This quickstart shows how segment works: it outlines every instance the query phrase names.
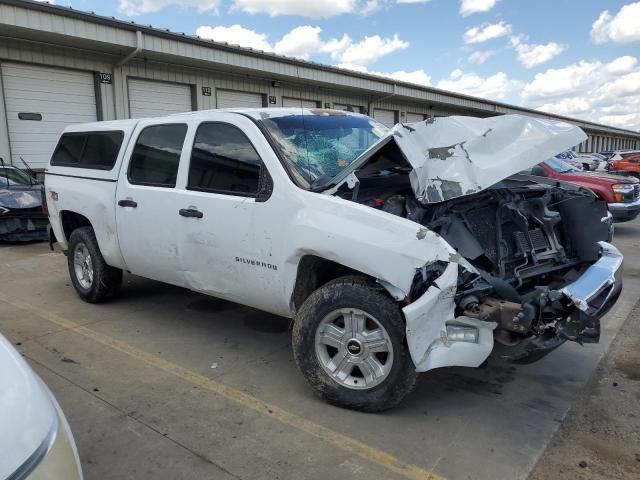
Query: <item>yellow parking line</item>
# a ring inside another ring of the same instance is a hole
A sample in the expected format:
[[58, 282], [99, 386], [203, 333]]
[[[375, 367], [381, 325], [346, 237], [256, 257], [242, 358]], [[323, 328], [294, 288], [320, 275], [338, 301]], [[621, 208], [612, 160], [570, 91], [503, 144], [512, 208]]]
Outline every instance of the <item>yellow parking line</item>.
[[251, 395], [211, 379], [104, 334], [90, 329], [75, 322], [20, 300], [11, 299], [0, 293], [0, 300], [12, 306], [35, 315], [57, 325], [75, 332], [147, 364], [235, 402], [243, 407], [253, 410], [336, 446], [409, 479], [416, 480], [444, 480], [442, 477], [412, 464], [405, 463], [395, 456], [289, 412], [275, 405], [267, 403]]

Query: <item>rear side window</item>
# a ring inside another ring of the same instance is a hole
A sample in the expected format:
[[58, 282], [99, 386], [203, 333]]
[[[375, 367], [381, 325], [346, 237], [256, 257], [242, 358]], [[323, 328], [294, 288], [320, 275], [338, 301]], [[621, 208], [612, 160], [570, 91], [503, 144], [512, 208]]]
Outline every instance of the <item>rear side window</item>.
[[158, 125], [146, 127], [140, 134], [131, 157], [128, 175], [130, 183], [135, 184], [158, 186], [170, 188], [175, 187], [179, 163], [187, 128], [186, 124], [172, 124], [168, 125]]
[[189, 170], [188, 189], [223, 193], [242, 196], [255, 196], [259, 189], [262, 162], [254, 147], [244, 133], [238, 128], [229, 124], [217, 123], [202, 123], [196, 132]]
[[52, 157], [51, 165], [95, 169], [109, 170], [113, 168], [117, 159], [119, 151], [123, 141], [124, 135], [123, 131], [106, 131], [102, 132], [93, 132], [71, 133], [63, 134]]

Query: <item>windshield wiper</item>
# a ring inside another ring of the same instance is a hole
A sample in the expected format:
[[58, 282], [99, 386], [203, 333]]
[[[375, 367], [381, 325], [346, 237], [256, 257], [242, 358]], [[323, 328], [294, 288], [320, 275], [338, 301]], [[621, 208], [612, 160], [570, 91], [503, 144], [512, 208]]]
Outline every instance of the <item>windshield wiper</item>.
[[[22, 156], [19, 156], [21, 162], [25, 165], [28, 177], [29, 177], [29, 182], [30, 186], [34, 185], [33, 181], [36, 180], [36, 176], [35, 172], [34, 172], [23, 158]], [[39, 183], [35, 183], [36, 185]]]
[[322, 189], [329, 184], [329, 182], [335, 177], [328, 175], [325, 174], [319, 177], [311, 183], [310, 188], [313, 191]]

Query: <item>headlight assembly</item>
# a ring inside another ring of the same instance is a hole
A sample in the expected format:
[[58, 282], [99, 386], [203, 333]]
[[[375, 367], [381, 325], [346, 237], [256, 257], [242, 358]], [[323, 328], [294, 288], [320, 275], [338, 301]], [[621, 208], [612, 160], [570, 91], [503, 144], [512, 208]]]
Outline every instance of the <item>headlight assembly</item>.
[[634, 184], [616, 184], [612, 185], [613, 195], [614, 193], [614, 200], [617, 202], [628, 201], [632, 201], [634, 198]]

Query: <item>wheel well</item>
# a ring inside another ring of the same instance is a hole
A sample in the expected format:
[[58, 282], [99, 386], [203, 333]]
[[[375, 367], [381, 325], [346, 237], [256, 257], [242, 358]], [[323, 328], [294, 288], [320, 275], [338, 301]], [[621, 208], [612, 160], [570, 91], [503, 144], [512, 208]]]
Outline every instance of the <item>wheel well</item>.
[[91, 222], [84, 216], [75, 212], [69, 211], [61, 211], [61, 222], [65, 238], [69, 240], [71, 234], [75, 229], [86, 226], [92, 227]]
[[296, 312], [311, 293], [332, 280], [347, 275], [357, 275], [368, 276], [361, 272], [332, 261], [313, 255], [305, 255], [301, 259], [298, 265], [295, 285], [292, 296], [292, 303]]

